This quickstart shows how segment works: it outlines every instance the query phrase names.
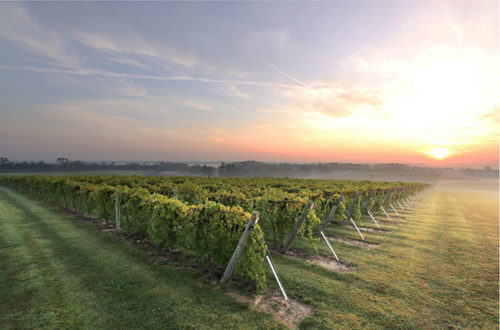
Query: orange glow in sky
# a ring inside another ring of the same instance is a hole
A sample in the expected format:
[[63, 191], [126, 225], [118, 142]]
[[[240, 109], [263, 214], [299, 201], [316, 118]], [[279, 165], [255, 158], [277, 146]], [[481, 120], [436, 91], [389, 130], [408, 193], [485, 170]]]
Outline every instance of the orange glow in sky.
[[[208, 6], [197, 5], [179, 6], [169, 2], [154, 2], [144, 6], [128, 3], [40, 3], [0, 2], [0, 91], [0, 155], [15, 160], [54, 160], [61, 155], [73, 160], [123, 160], [222, 161], [245, 160], [303, 162], [391, 162], [443, 166], [498, 166], [500, 93], [499, 36], [499, 2], [346, 2], [223, 2]], [[134, 17], [117, 22], [115, 17]]]

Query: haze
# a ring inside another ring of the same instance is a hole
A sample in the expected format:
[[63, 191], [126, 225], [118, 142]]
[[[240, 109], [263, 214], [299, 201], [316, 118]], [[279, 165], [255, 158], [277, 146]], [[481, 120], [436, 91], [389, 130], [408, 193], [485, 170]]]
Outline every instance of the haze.
[[446, 166], [498, 166], [499, 2], [322, 2], [318, 3], [274, 2], [239, 3], [235, 2], [140, 2], [2, 3], [0, 7], [0, 155], [10, 159], [54, 161], [58, 156], [86, 160], [244, 160], [313, 162], [394, 162]]

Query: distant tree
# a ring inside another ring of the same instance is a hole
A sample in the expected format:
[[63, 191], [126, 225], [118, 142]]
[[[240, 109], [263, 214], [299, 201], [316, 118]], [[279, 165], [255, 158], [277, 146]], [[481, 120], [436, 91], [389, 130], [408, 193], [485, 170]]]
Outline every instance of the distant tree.
[[4, 157], [0, 157], [0, 164], [2, 165], [6, 165], [8, 162], [9, 164], [9, 162], [8, 158]]
[[58, 156], [57, 161], [60, 165], [63, 165], [69, 162], [68, 158], [63, 157], [59, 157]]

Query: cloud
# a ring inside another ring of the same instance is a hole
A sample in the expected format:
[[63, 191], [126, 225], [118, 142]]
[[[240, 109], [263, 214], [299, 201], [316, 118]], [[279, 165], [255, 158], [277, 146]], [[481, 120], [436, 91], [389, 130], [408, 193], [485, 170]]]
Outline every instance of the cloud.
[[163, 75], [141, 74], [132, 74], [96, 69], [91, 69], [81, 68], [72, 70], [68, 69], [32, 67], [28, 66], [21, 66], [1, 65], [0, 63], [0, 67], [5, 69], [22, 70], [26, 70], [40, 72], [76, 75], [83, 75], [81, 76], [91, 75], [115, 78], [133, 79], [142, 80], [174, 81], [189, 81], [213, 84], [236, 85], [245, 85], [261, 87], [270, 87], [290, 89], [299, 88], [301, 87], [291, 84], [270, 82], [266, 81], [244, 80], [235, 80], [221, 79], [198, 77], [194, 77], [186, 75], [179, 75], [175, 76]]
[[233, 84], [230, 84], [228, 87], [228, 94], [233, 96], [237, 98], [244, 99], [250, 99], [252, 96], [249, 94], [243, 92], [239, 89]]
[[378, 90], [372, 88], [352, 86], [344, 82], [333, 82], [329, 83], [323, 82], [313, 82], [310, 88], [305, 88], [290, 90], [286, 90], [283, 94], [284, 98], [289, 100], [288, 108], [294, 109], [298, 112], [317, 112], [325, 114], [331, 117], [340, 117], [350, 115], [361, 107], [369, 107], [374, 109], [382, 104]]
[[[124, 35], [119, 35], [109, 36], [104, 33], [95, 34], [87, 31], [73, 30], [72, 33], [74, 40], [86, 46], [100, 51], [114, 54], [129, 55], [138, 55], [156, 59], [161, 62], [168, 61], [187, 67], [193, 67], [197, 65], [197, 60], [188, 54], [182, 53], [165, 44], [154, 44], [150, 42], [145, 38], [129, 31]], [[127, 61], [125, 64], [137, 63], [137, 61], [125, 57], [121, 57]], [[110, 58], [116, 60], [114, 56]]]
[[132, 97], [144, 97], [149, 95], [148, 90], [145, 88], [130, 81], [122, 79], [118, 79], [113, 81], [111, 85], [107, 89], [108, 94], [117, 94]]
[[53, 65], [66, 67], [70, 68], [79, 67], [81, 63], [80, 59], [70, 50], [67, 42], [61, 33], [41, 26], [22, 4], [18, 3], [2, 3], [0, 13], [0, 36], [16, 43], [28, 49], [34, 53], [39, 54], [50, 59]]
[[480, 117], [480, 120], [483, 121], [490, 122], [494, 124], [498, 125], [500, 121], [500, 107], [497, 106], [493, 111], [485, 114]]
[[243, 99], [247, 100], [252, 98], [252, 95], [245, 93], [239, 89], [236, 85], [237, 84], [230, 83], [226, 84], [217, 84], [212, 88], [210, 88], [210, 91], [220, 95], [226, 95], [239, 99]]
[[[82, 99], [71, 99], [44, 107], [36, 111], [44, 117], [58, 117], [57, 121], [62, 121], [66, 120], [75, 122], [84, 125], [100, 127], [116, 127], [118, 123], [128, 122], [132, 125], [149, 127], [160, 126], [172, 116], [172, 112], [169, 106], [160, 100], [151, 99], [109, 98], [86, 98]], [[92, 118], [100, 118], [91, 122]]]
[[198, 56], [194, 50], [185, 47], [175, 46], [163, 40], [151, 40], [141, 35], [135, 31], [129, 31], [119, 34], [116, 33], [112, 35], [108, 33], [102, 32], [98, 34], [87, 31], [73, 30], [72, 33], [73, 37], [77, 42], [100, 51], [113, 54], [142, 56], [150, 60], [154, 59], [158, 63], [160, 63], [167, 67], [171, 65], [178, 65], [187, 69], [195, 69], [206, 71], [219, 71], [239, 76], [245, 76], [245, 74], [238, 71], [233, 68], [228, 68], [225, 64], [216, 65], [208, 60]]
[[102, 33], [96, 34], [90, 32], [78, 30], [72, 30], [73, 39], [82, 44], [95, 49], [106, 52], [135, 54], [153, 57], [160, 57], [160, 53], [157, 47], [148, 42], [144, 39], [133, 34], [129, 34], [127, 40], [119, 36], [115, 36], [111, 38]]
[[213, 107], [205, 103], [201, 103], [188, 99], [183, 99], [178, 98], [174, 99], [175, 104], [176, 102], [179, 106], [205, 111], [214, 111]]
[[123, 57], [110, 57], [110, 60], [119, 64], [121, 64], [133, 66], [146, 69], [150, 68], [150, 66], [143, 63], [137, 60], [131, 58]]

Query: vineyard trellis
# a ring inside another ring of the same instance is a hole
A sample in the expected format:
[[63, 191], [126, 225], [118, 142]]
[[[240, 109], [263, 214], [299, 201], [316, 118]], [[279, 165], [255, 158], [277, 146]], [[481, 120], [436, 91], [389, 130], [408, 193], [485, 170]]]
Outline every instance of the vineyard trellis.
[[362, 212], [366, 211], [376, 224], [372, 211], [378, 208], [391, 220], [384, 207], [390, 206], [399, 217], [392, 201], [401, 207], [400, 200], [409, 205], [414, 195], [429, 186], [425, 184], [394, 182], [348, 181], [258, 178], [148, 177], [130, 176], [80, 176], [62, 177], [33, 175], [35, 176], [0, 176], [0, 184], [25, 192], [34, 197], [89, 216], [115, 222], [116, 230], [128, 235], [134, 235], [145, 238], [166, 250], [181, 247], [195, 252], [211, 271], [215, 267], [224, 269], [230, 262], [245, 230], [253, 217], [250, 213], [256, 211], [260, 214], [260, 223], [254, 223], [246, 238], [248, 244], [238, 252], [240, 258], [233, 266], [235, 275], [250, 279], [259, 293], [267, 287], [264, 266], [267, 261], [284, 295], [286, 294], [270, 258], [268, 247], [276, 251], [286, 251], [290, 249], [297, 236], [313, 245], [323, 239], [336, 259], [340, 260], [323, 232], [330, 223], [340, 224], [349, 219], [363, 240], [365, 239], [355, 221], [361, 221]]

